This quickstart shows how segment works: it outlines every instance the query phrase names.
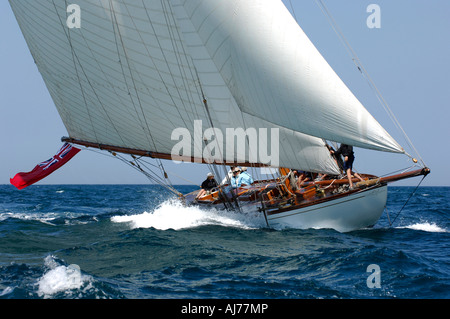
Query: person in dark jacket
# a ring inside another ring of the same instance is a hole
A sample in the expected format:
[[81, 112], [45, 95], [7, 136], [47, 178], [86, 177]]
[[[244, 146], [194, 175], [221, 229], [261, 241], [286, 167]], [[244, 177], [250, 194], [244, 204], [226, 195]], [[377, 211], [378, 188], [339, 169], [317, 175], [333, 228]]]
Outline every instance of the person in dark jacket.
[[345, 144], [341, 144], [338, 150], [336, 151], [330, 150], [330, 152], [333, 156], [333, 154], [337, 156], [342, 155], [344, 159], [344, 163], [343, 167], [344, 171], [347, 175], [349, 181], [350, 189], [353, 189], [352, 174], [356, 177], [362, 181], [364, 180], [356, 173], [352, 172], [353, 165], [355, 158], [353, 150], [353, 146]]
[[202, 183], [201, 188], [202, 188], [196, 197], [196, 199], [197, 199], [203, 196], [209, 191], [214, 188], [218, 186], [218, 185], [214, 177], [214, 174], [210, 173], [207, 174], [207, 179]]

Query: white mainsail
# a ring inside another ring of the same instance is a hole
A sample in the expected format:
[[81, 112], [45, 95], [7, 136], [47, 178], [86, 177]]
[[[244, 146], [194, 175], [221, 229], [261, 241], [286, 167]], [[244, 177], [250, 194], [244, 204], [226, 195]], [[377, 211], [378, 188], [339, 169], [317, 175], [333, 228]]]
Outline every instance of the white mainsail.
[[[185, 128], [194, 135], [194, 122], [200, 120], [206, 128], [211, 122], [215, 129], [225, 132], [227, 128], [279, 128], [279, 165], [317, 172], [337, 173], [338, 169], [325, 147], [323, 139], [384, 151], [403, 152], [401, 148], [366, 110], [339, 78], [315, 48], [279, 0], [170, 0], [164, 1], [142, 0], [77, 0], [81, 13], [81, 28], [69, 28], [66, 23], [68, 16], [66, 2], [50, 0], [9, 0], [34, 59], [71, 138], [90, 142], [169, 154], [176, 142], [170, 138], [176, 128]], [[248, 152], [241, 154], [235, 151], [232, 159], [223, 151], [223, 159], [228, 162], [239, 159], [249, 160]], [[267, 142], [267, 154], [273, 151]], [[208, 114], [203, 98], [207, 100]]]

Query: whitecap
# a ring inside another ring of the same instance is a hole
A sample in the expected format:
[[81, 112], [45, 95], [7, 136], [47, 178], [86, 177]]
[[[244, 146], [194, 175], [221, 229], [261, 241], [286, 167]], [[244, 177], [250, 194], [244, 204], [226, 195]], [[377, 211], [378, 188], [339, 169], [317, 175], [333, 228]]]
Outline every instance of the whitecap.
[[14, 288], [8, 286], [4, 289], [2, 289], [4, 290], [0, 292], [0, 297], [4, 296], [13, 292], [14, 290]]
[[426, 222], [422, 223], [418, 223], [406, 226], [401, 226], [396, 228], [404, 228], [429, 232], [447, 232], [449, 231], [444, 228], [442, 228], [435, 224], [435, 223], [430, 223]]
[[45, 259], [45, 265], [50, 269], [37, 281], [38, 289], [38, 296], [45, 298], [51, 298], [54, 294], [62, 292], [68, 293], [75, 289], [88, 289], [91, 287], [92, 277], [87, 275], [82, 274], [79, 265], [74, 265], [64, 266], [56, 262], [53, 256], [47, 256]]
[[129, 223], [132, 228], [153, 228], [161, 230], [165, 230], [172, 229], [177, 230], [202, 226], [207, 225], [218, 225], [228, 227], [233, 227], [245, 229], [252, 229], [264, 227], [265, 224], [261, 217], [250, 214], [245, 214], [213, 209], [203, 209], [193, 206], [185, 206], [177, 201], [167, 201], [158, 206], [153, 212], [145, 212], [141, 214], [121, 216], [113, 216], [110, 221], [117, 223]]

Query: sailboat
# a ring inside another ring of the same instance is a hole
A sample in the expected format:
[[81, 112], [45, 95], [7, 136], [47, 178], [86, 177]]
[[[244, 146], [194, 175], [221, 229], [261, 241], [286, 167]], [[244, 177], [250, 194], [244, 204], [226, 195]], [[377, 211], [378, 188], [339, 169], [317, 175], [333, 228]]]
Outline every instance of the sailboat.
[[[70, 5], [65, 1], [43, 0], [9, 0], [10, 4], [30, 50], [68, 133], [62, 140], [68, 143], [104, 151], [125, 160], [150, 178], [167, 185], [184, 204], [235, 210], [242, 214], [255, 213], [264, 217], [268, 227], [325, 228], [347, 231], [374, 226], [386, 207], [388, 183], [407, 178], [427, 175], [430, 171], [423, 162], [419, 164], [373, 117], [328, 64], [280, 0], [78, 0], [76, 5]], [[229, 166], [269, 169], [277, 168], [277, 176], [259, 179], [248, 185], [234, 188], [227, 182], [197, 199], [198, 191], [181, 195], [170, 183], [170, 177], [163, 165], [167, 159], [209, 165], [216, 175], [226, 175]], [[395, 153], [412, 158], [415, 164], [409, 170], [396, 175], [381, 177], [361, 173], [362, 182], [356, 179], [353, 190], [329, 149], [331, 143], [339, 143], [370, 150]], [[314, 174], [327, 175], [326, 179], [318, 181], [312, 179], [299, 188], [292, 176], [294, 169]], [[161, 176], [157, 177], [142, 161], [146, 158], [152, 158]]]

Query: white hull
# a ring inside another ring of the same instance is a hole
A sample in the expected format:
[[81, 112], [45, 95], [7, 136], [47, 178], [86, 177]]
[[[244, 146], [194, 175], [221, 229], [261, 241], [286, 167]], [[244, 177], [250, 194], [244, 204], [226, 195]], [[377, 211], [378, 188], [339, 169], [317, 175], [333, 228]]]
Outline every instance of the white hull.
[[377, 188], [356, 193], [330, 201], [306, 207], [274, 214], [267, 213], [267, 221], [269, 226], [277, 229], [282, 228], [294, 228], [299, 229], [316, 228], [330, 228], [342, 232], [346, 232], [373, 226], [380, 218], [385, 208], [387, 199], [387, 186], [383, 186]]

